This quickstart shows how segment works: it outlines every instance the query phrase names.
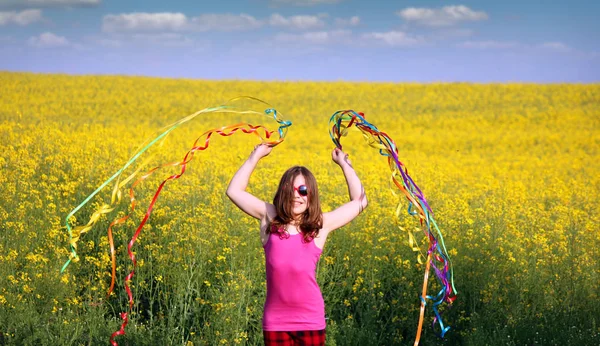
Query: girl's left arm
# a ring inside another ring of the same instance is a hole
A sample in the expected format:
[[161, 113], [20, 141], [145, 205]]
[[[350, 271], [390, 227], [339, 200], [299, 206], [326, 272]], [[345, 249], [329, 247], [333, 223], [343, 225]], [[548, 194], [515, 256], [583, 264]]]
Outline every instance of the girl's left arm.
[[329, 232], [343, 226], [351, 221], [357, 216], [366, 208], [368, 203], [364, 189], [354, 169], [351, 164], [347, 154], [344, 153], [341, 149], [335, 148], [332, 154], [332, 160], [341, 167], [347, 183], [350, 201], [334, 210], [323, 215], [323, 230]]

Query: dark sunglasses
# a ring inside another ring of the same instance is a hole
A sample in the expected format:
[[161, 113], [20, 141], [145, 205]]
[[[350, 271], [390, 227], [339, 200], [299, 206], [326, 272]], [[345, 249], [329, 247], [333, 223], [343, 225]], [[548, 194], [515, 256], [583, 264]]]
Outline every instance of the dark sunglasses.
[[297, 187], [294, 187], [294, 191], [298, 191], [298, 193], [302, 196], [307, 196], [308, 194], [308, 189], [306, 185], [301, 185]]

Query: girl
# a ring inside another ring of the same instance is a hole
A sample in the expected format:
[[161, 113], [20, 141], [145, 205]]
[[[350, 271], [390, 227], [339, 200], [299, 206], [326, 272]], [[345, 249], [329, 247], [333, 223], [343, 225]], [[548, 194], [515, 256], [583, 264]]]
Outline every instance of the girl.
[[361, 183], [345, 153], [337, 148], [332, 151], [332, 160], [341, 167], [348, 186], [350, 201], [334, 210], [323, 214], [321, 210], [316, 181], [312, 173], [303, 166], [295, 166], [287, 170], [282, 177], [272, 204], [261, 200], [246, 191], [249, 179], [259, 160], [271, 153], [272, 147], [262, 144], [257, 146], [233, 177], [227, 189], [227, 195], [241, 210], [260, 221], [260, 237], [265, 251], [267, 290], [263, 319], [264, 345], [325, 345], [325, 312], [323, 298], [316, 280], [315, 270], [329, 233], [353, 220], [367, 205], [367, 200]]

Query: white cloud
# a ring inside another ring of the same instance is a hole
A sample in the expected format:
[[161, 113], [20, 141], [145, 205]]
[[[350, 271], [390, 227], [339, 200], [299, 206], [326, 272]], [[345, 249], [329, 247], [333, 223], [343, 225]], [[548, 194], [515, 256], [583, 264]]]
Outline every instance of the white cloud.
[[170, 47], [188, 47], [193, 45], [194, 41], [188, 37], [177, 33], [163, 33], [159, 34], [135, 34], [130, 37], [133, 41], [145, 44], [158, 45]]
[[28, 40], [28, 44], [35, 47], [42, 48], [49, 48], [66, 47], [70, 45], [70, 43], [65, 37], [56, 35], [50, 32], [46, 32], [37, 37], [32, 37]]
[[512, 41], [500, 41], [488, 40], [486, 41], [466, 41], [459, 44], [458, 43], [458, 47], [466, 48], [485, 49], [506, 49], [522, 47], [519, 43]]
[[574, 49], [561, 42], [546, 42], [538, 44], [526, 44], [513, 41], [502, 41], [488, 40], [486, 41], [467, 41], [457, 44], [457, 47], [473, 49], [499, 49], [497, 50], [506, 49], [518, 49], [526, 51], [539, 51], [541, 50], [559, 52], [575, 52]]
[[572, 48], [561, 42], [544, 42], [546, 43], [539, 44], [537, 47], [539, 48], [557, 51], [560, 52], [568, 52], [572, 51]]
[[335, 21], [335, 25], [339, 27], [350, 26], [356, 26], [360, 24], [360, 18], [357, 16], [353, 16], [349, 18], [336, 18]]
[[465, 38], [473, 36], [475, 32], [471, 29], [461, 28], [458, 27], [450, 28], [447, 27], [442, 30], [438, 30], [432, 34], [432, 39], [443, 40], [450, 40], [458, 38]]
[[302, 43], [322, 45], [330, 44], [343, 43], [348, 43], [351, 35], [351, 31], [341, 30], [337, 30], [333, 31], [324, 31], [308, 32], [300, 34], [296, 34], [280, 33], [275, 36], [275, 40], [279, 42], [290, 43]]
[[171, 31], [229, 31], [254, 29], [261, 26], [262, 22], [247, 14], [234, 15], [230, 14], [205, 14], [189, 19], [184, 13], [173, 13], [169, 12], [157, 13], [145, 13], [140, 12], [114, 15], [106, 15], [103, 19], [102, 31], [111, 33], [126, 32]]
[[202, 45], [206, 46], [206, 41], [198, 40], [183, 33], [173, 32], [151, 33], [137, 33], [112, 33], [109, 35], [90, 37], [88, 39], [97, 45], [108, 48], [137, 47], [150, 47], [159, 49], [162, 47], [192, 47], [197, 48]]
[[187, 27], [188, 23], [187, 17], [182, 13], [170, 13], [166, 12], [162, 13], [149, 13], [140, 12], [135, 13], [112, 15], [106, 15], [103, 19], [102, 30], [105, 32], [143, 31], [155, 31], [166, 30], [170, 31], [183, 30]]
[[478, 21], [488, 19], [488, 15], [482, 11], [474, 11], [463, 5], [457, 6], [447, 6], [440, 8], [407, 8], [396, 13], [399, 16], [406, 21], [428, 26], [449, 26], [466, 21]]
[[6, 8], [7, 7], [16, 7], [20, 8], [33, 7], [39, 8], [54, 7], [74, 7], [93, 6], [97, 6], [101, 4], [102, 0], [0, 0], [0, 7]]
[[275, 13], [277, 14], [272, 14], [269, 20], [269, 24], [273, 26], [280, 27], [303, 30], [312, 30], [322, 28], [325, 26], [324, 22], [319, 16], [301, 15], [286, 17], [280, 16], [282, 15]]
[[0, 12], [0, 26], [5, 25], [14, 24], [22, 26], [25, 26], [42, 20], [42, 11], [38, 9], [32, 9], [19, 12], [14, 11], [6, 12]]
[[315, 45], [328, 45], [339, 44], [353, 46], [359, 45], [362, 46], [367, 46], [375, 44], [383, 44], [391, 46], [413, 46], [427, 43], [422, 37], [415, 37], [400, 31], [380, 32], [375, 32], [363, 34], [359, 36], [355, 35], [349, 30], [333, 30], [331, 31], [314, 31], [298, 34], [284, 33], [280, 33], [275, 36], [275, 41], [281, 43], [295, 43]]
[[304, 6], [310, 6], [326, 4], [335, 4], [340, 2], [343, 0], [271, 0], [272, 5], [283, 5]]
[[264, 24], [252, 16], [245, 14], [234, 15], [232, 14], [204, 14], [199, 16], [192, 18], [192, 26], [193, 30], [204, 31], [234, 31], [255, 29], [262, 26]]
[[379, 41], [391, 46], [412, 46], [425, 43], [423, 39], [419, 37], [410, 36], [404, 32], [398, 31], [390, 31], [388, 32], [376, 32], [364, 34], [362, 36], [363, 39], [370, 41]]

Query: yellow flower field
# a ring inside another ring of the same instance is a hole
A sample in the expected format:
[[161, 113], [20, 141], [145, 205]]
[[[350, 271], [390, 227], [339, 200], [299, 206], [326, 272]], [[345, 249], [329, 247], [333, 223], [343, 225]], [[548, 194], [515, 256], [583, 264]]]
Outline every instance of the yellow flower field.
[[[349, 109], [365, 113], [367, 119], [397, 142], [400, 158], [431, 204], [452, 259], [458, 296], [453, 306], [442, 308], [445, 325], [450, 325], [446, 345], [600, 345], [600, 208], [600, 85], [470, 84], [422, 84], [208, 81], [109, 76], [71, 76], [0, 72], [0, 231], [0, 345], [104, 345], [121, 324], [119, 314], [129, 308], [122, 281], [132, 268], [126, 247], [159, 183], [179, 170], [165, 167], [136, 189], [137, 205], [130, 220], [114, 230], [117, 259], [117, 285], [109, 298], [105, 296], [111, 281], [108, 224], [129, 211], [127, 194], [113, 213], [104, 216], [78, 243], [79, 261], [70, 264], [63, 275], [59, 271], [69, 256], [69, 239], [64, 218], [126, 162], [140, 145], [166, 126], [201, 109], [220, 105], [233, 97], [248, 95], [267, 101], [286, 119], [293, 122], [284, 141], [256, 168], [249, 189], [264, 200], [272, 200], [281, 173], [296, 163], [312, 169], [318, 181], [323, 209], [327, 212], [348, 199], [343, 176], [331, 159], [333, 145], [328, 133], [328, 119], [336, 110]], [[131, 284], [135, 303], [125, 335], [115, 338], [120, 345], [261, 345], [261, 317], [265, 293], [264, 260], [256, 222], [237, 209], [224, 194], [229, 180], [259, 140], [255, 136], [237, 133], [229, 137], [212, 136], [208, 150], [196, 152], [182, 177], [166, 184], [149, 219], [133, 249], [139, 262]], [[395, 217], [397, 203], [406, 201], [391, 193], [387, 160], [365, 143], [358, 131], [352, 131], [342, 142], [363, 182], [370, 204], [363, 214], [330, 237], [318, 266], [318, 278], [325, 300], [328, 320], [327, 345], [412, 345], [416, 332], [424, 268], [408, 245], [408, 236], [397, 228], [416, 229], [419, 222], [405, 212]], [[151, 147], [148, 169], [162, 163], [181, 161], [198, 136], [209, 129], [241, 122], [278, 127], [268, 116], [207, 112], [177, 128], [160, 147]], [[84, 225], [100, 205], [110, 202], [112, 183], [74, 215], [71, 225]], [[430, 326], [434, 314], [428, 305], [421, 345], [442, 344]], [[429, 287], [432, 295], [440, 288], [432, 276]]]

